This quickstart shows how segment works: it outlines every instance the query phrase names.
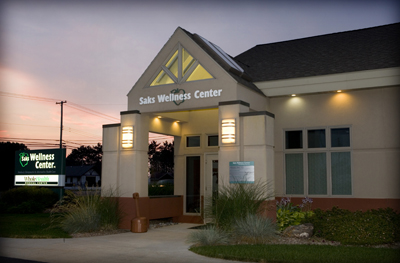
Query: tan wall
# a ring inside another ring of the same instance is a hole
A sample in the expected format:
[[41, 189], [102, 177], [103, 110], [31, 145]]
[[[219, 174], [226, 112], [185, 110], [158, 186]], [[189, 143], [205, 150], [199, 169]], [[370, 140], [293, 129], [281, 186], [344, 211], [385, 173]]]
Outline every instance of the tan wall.
[[114, 125], [113, 126], [103, 127], [103, 147], [102, 170], [102, 189], [116, 189], [118, 186], [118, 176], [119, 150], [120, 126]]
[[304, 128], [349, 125], [351, 129], [353, 198], [400, 198], [400, 192], [400, 167], [399, 163], [400, 157], [400, 113], [399, 109], [400, 87], [388, 87], [386, 88], [362, 90], [348, 92], [307, 95], [296, 97], [280, 97], [270, 98], [271, 110], [275, 115], [275, 179], [277, 195], [281, 197], [284, 193], [284, 166], [283, 157], [284, 129], [291, 128]]
[[267, 182], [271, 187], [269, 195], [274, 195], [273, 189], [274, 183], [274, 143], [273, 138], [274, 126], [274, 122], [272, 117], [265, 115], [257, 115], [255, 116], [251, 116], [241, 117], [243, 122], [243, 150], [244, 154], [243, 161], [254, 161], [255, 175], [255, 181]]
[[[148, 116], [143, 116], [139, 113], [135, 112], [123, 112], [121, 115], [121, 126], [105, 126], [103, 129], [103, 140], [104, 146], [103, 150], [102, 179], [102, 189], [106, 190], [110, 188], [118, 191], [121, 197], [128, 197], [137, 192], [144, 197], [148, 195], [148, 176], [147, 167], [148, 157], [147, 153], [148, 149]], [[121, 129], [126, 126], [133, 126], [133, 148], [122, 149], [121, 145]]]

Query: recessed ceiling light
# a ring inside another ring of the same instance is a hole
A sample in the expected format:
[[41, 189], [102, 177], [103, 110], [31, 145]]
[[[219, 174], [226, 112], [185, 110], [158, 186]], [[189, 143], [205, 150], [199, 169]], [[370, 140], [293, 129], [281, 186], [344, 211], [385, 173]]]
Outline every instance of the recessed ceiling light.
[[290, 95], [293, 97], [294, 97], [297, 95], [295, 94]]
[[337, 90], [338, 93], [342, 92], [342, 90]]

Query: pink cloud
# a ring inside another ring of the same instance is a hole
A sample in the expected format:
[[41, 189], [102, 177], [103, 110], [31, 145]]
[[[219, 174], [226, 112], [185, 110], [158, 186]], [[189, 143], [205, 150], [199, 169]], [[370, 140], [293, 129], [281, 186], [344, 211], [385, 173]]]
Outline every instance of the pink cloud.
[[24, 116], [23, 115], [19, 116], [21, 118], [19, 119], [26, 120], [32, 120], [34, 119], [28, 116]]

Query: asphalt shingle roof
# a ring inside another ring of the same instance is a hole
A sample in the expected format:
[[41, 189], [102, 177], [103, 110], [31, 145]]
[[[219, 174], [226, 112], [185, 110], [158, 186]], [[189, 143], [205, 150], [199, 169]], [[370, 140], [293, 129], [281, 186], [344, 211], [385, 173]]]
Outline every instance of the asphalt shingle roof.
[[399, 42], [400, 23], [381, 26], [357, 30], [324, 35], [268, 44], [258, 45], [240, 54], [234, 58], [252, 79], [254, 82], [314, 76], [394, 67], [400, 66], [400, 40]]

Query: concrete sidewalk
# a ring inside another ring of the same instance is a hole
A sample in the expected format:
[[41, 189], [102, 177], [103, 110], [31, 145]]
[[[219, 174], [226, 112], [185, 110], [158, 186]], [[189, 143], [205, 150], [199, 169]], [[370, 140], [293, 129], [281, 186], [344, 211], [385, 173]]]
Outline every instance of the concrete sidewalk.
[[217, 263], [238, 262], [218, 259], [207, 258], [188, 251], [189, 244], [185, 243], [188, 234], [192, 231], [197, 231], [188, 228], [195, 226], [194, 224], [178, 224], [149, 230], [147, 233], [133, 233], [129, 232], [120, 234], [80, 238], [64, 239], [22, 239], [0, 238], [0, 256], [5, 257], [51, 263], [90, 262], [96, 263], [107, 262], [111, 262], [116, 263], [121, 262], [133, 262], [146, 263], [151, 262], [174, 263], [194, 263], [198, 262]]

